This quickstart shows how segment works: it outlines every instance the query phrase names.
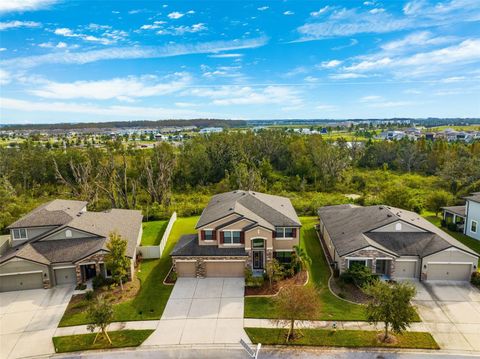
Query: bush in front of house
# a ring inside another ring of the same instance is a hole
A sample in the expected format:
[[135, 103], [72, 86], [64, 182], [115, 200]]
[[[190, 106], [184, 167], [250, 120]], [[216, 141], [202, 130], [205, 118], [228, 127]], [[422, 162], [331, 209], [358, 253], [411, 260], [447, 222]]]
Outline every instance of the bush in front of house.
[[263, 276], [254, 277], [253, 274], [252, 270], [250, 268], [246, 268], [245, 271], [245, 285], [248, 287], [253, 287], [255, 288], [260, 287], [263, 285], [264, 281], [265, 280]]
[[371, 269], [365, 266], [361, 265], [354, 265], [346, 271], [340, 275], [340, 279], [345, 283], [353, 283], [362, 288], [364, 285], [370, 284], [378, 280], [378, 276], [372, 273]]
[[473, 272], [471, 276], [471, 284], [472, 284], [480, 288], [480, 272], [476, 271], [478, 272]]

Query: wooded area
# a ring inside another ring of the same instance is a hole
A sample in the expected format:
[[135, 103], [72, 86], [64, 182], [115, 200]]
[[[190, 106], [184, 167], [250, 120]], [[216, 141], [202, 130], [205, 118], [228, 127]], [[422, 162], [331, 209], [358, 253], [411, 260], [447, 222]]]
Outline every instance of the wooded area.
[[300, 215], [314, 214], [318, 206], [351, 202], [362, 204], [382, 203], [417, 211], [430, 210], [445, 202], [451, 203], [472, 191], [480, 191], [480, 142], [471, 144], [404, 140], [389, 142], [348, 143], [342, 139], [332, 142], [324, 140], [320, 134], [307, 136], [278, 130], [265, 129], [256, 133], [230, 131], [191, 138], [178, 147], [160, 141], [154, 149], [141, 149], [127, 146], [119, 140], [113, 140], [104, 148], [49, 148], [29, 140], [15, 148], [0, 148], [0, 230], [39, 204], [53, 198], [69, 198], [89, 201], [90, 209], [127, 208], [141, 208], [147, 220], [167, 218], [175, 209], [180, 216], [200, 214], [211, 194], [236, 189], [248, 189], [289, 196]]

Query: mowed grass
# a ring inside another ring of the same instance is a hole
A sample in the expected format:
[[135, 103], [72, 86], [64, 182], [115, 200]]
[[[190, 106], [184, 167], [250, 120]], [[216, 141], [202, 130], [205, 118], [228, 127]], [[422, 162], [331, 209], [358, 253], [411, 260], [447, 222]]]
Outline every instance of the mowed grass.
[[72, 352], [88, 350], [133, 347], [137, 347], [147, 339], [154, 330], [123, 330], [121, 331], [113, 331], [108, 333], [112, 343], [111, 345], [104, 336], [99, 336], [99, 337], [94, 345], [93, 343], [96, 333], [77, 335], [54, 337], [52, 338], [56, 353]]
[[[161, 259], [151, 260], [143, 260], [140, 265], [137, 275], [141, 283], [140, 289], [136, 297], [127, 301], [113, 305], [114, 313], [113, 321], [126, 321], [155, 320], [160, 318], [173, 288], [171, 285], [164, 285], [163, 281], [171, 267], [171, 260], [169, 254], [174, 247], [179, 238], [184, 234], [195, 233], [194, 227], [198, 220], [198, 216], [196, 217], [178, 218], [173, 227]], [[85, 310], [79, 312], [78, 307], [73, 311], [67, 309], [59, 324], [59, 327], [81, 325], [88, 324], [89, 322], [86, 316]], [[86, 309], [88, 303], [84, 303]]]
[[141, 245], [146, 246], [154, 246], [159, 245], [162, 237], [165, 231], [168, 224], [168, 220], [161, 220], [159, 221], [154, 221], [146, 222], [142, 224], [143, 230]]
[[286, 343], [285, 339], [288, 329], [266, 328], [244, 328], [253, 343], [260, 343], [266, 345], [314, 346], [341, 347], [378, 347], [401, 348], [430, 349], [439, 349], [438, 345], [433, 338], [430, 333], [422, 332], [405, 332], [400, 335], [395, 335], [397, 342], [390, 344], [382, 343], [377, 340], [378, 332], [374, 331], [350, 330], [337, 330], [337, 331], [321, 329], [301, 329], [302, 336], [290, 342]]
[[[365, 311], [363, 306], [345, 301], [333, 295], [328, 288], [328, 280], [330, 276], [330, 270], [317, 236], [315, 228], [318, 219], [315, 217], [300, 217], [302, 224], [300, 245], [304, 248], [313, 262], [308, 266], [309, 276], [309, 285], [315, 286], [319, 291], [321, 306], [319, 313], [316, 317], [298, 318], [308, 320], [327, 320], [348, 321], [355, 320], [366, 321]], [[281, 318], [281, 314], [276, 311], [272, 297], [245, 297], [245, 309], [244, 316], [247, 318], [258, 318], [277, 319]]]

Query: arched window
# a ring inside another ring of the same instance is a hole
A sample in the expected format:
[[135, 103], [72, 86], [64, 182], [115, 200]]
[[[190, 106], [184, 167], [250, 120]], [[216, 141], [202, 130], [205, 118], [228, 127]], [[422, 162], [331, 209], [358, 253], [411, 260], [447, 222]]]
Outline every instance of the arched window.
[[66, 238], [71, 238], [72, 236], [72, 231], [70, 230], [66, 230], [65, 233]]
[[402, 229], [402, 224], [400, 223], [396, 223], [395, 228], [396, 231], [401, 231]]

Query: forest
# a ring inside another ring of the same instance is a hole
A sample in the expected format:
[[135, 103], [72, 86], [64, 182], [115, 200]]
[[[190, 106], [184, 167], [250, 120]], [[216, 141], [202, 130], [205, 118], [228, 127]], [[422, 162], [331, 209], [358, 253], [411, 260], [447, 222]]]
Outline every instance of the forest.
[[105, 147], [99, 148], [92, 145], [82, 148], [50, 148], [33, 141], [27, 141], [14, 148], [0, 146], [0, 231], [22, 215], [45, 201], [55, 198], [68, 198], [88, 201], [90, 210], [103, 210], [111, 208], [135, 208], [143, 210], [145, 220], [166, 218], [175, 210], [181, 216], [200, 214], [212, 194], [237, 189], [253, 190], [288, 196], [292, 201], [299, 215], [314, 215], [319, 206], [353, 202], [364, 205], [383, 203], [419, 212], [428, 211], [437, 212], [440, 206], [461, 202], [462, 197], [474, 191], [480, 191], [480, 143], [473, 144], [404, 140], [391, 142], [370, 140], [363, 143], [350, 143], [341, 138], [335, 141], [327, 141], [320, 135], [302, 135], [276, 129], [266, 129], [258, 132], [248, 131], [226, 131], [205, 136], [196, 136], [177, 146], [159, 141], [153, 149], [138, 148], [118, 139], [109, 141]]

